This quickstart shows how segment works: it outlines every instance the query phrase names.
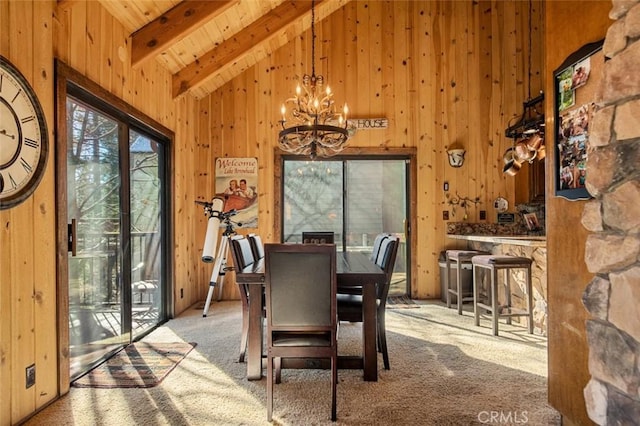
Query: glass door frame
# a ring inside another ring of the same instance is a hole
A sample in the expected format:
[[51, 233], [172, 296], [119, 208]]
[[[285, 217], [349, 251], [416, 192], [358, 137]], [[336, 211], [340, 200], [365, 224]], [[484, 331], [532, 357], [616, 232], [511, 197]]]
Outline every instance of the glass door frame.
[[[160, 209], [165, 217], [161, 230], [163, 236], [161, 249], [165, 254], [161, 274], [164, 286], [162, 305], [163, 317], [160, 324], [173, 316], [174, 306], [172, 295], [173, 283], [173, 257], [172, 253], [173, 241], [173, 208], [170, 195], [173, 184], [172, 176], [167, 172], [171, 170], [171, 149], [174, 139], [174, 132], [135, 109], [57, 59], [55, 66], [56, 76], [55, 110], [56, 114], [56, 175], [56, 225], [57, 289], [58, 373], [60, 394], [68, 393], [70, 386], [70, 360], [69, 347], [70, 343], [69, 322], [69, 269], [68, 262], [71, 240], [68, 224], [67, 193], [67, 126], [66, 107], [68, 95], [77, 97], [77, 93], [82, 92], [89, 96], [96, 107], [103, 109], [107, 114], [122, 118], [132, 130], [146, 134], [166, 144], [165, 153], [158, 168], [165, 172]], [[128, 249], [123, 246], [123, 275], [131, 270], [130, 259], [126, 254]], [[129, 152], [129, 138], [120, 134], [120, 149]], [[123, 180], [130, 178], [127, 164], [121, 176]], [[129, 192], [121, 190], [121, 196], [128, 203]], [[121, 226], [129, 227], [129, 220], [123, 220]], [[128, 241], [123, 241], [124, 245], [129, 246]], [[126, 228], [127, 235], [131, 229]]]
[[[359, 148], [346, 148], [339, 154], [327, 159], [336, 161], [351, 160], [406, 160], [407, 186], [407, 198], [406, 213], [407, 219], [405, 228], [407, 267], [407, 294], [413, 297], [416, 286], [415, 280], [416, 274], [415, 244], [414, 232], [417, 228], [416, 210], [417, 188], [417, 148], [379, 148], [373, 147]], [[274, 236], [281, 242], [283, 238], [283, 211], [284, 189], [283, 184], [284, 164], [285, 160], [306, 161], [307, 157], [288, 154], [276, 148], [274, 154], [274, 186], [273, 190], [274, 196]]]

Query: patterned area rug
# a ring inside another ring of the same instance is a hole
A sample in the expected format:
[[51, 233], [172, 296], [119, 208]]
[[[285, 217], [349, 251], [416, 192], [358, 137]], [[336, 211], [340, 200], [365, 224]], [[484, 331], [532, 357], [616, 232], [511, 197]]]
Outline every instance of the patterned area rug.
[[111, 388], [146, 388], [158, 385], [194, 347], [197, 343], [158, 343], [134, 342], [71, 384], [76, 387]]
[[415, 308], [419, 308], [420, 306], [407, 296], [389, 296], [387, 300], [386, 308], [393, 309]]

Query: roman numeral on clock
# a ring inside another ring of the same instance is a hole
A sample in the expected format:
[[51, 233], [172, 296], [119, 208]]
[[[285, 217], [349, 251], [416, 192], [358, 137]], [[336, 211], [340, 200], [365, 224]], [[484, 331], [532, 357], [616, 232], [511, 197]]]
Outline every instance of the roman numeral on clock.
[[21, 157], [20, 162], [27, 173], [31, 173], [33, 169], [32, 168], [30, 164]]
[[25, 145], [30, 147], [36, 149], [38, 148], [39, 144], [37, 141], [27, 138], [25, 138], [25, 142], [24, 143]]
[[36, 118], [33, 116], [29, 116], [21, 119], [21, 123], [25, 124], [26, 123], [34, 120]]

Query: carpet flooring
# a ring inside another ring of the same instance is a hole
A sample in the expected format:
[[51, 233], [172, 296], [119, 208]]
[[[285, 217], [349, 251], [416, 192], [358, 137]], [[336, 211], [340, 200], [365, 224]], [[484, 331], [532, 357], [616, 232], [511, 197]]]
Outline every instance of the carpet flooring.
[[[337, 423], [330, 422], [330, 373], [326, 370], [282, 370], [282, 383], [274, 386], [274, 425], [396, 425], [455, 426], [497, 424], [561, 425], [560, 414], [547, 404], [547, 342], [544, 336], [527, 334], [525, 327], [500, 323], [500, 337], [493, 337], [489, 320], [483, 320], [480, 327], [475, 327], [469, 305], [462, 316], [440, 302], [417, 302], [418, 309], [390, 309], [385, 316], [391, 369], [385, 371], [378, 355], [379, 378], [377, 382], [363, 382], [361, 370], [339, 370]], [[144, 337], [145, 342], [198, 342], [196, 346], [157, 387], [145, 388], [122, 388], [104, 389], [71, 387], [70, 392], [28, 420], [25, 425], [99, 425], [103, 426], [144, 425], [266, 425], [266, 379], [250, 381], [245, 379], [246, 365], [238, 362], [241, 327], [241, 307], [239, 302], [214, 302], [205, 319], [200, 310], [191, 309]], [[339, 354], [359, 354], [361, 346], [359, 323], [340, 323]]]

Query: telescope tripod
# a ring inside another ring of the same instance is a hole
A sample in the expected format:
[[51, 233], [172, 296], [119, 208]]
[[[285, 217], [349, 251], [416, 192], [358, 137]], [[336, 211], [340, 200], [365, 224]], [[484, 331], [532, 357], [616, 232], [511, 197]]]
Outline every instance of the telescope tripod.
[[[225, 201], [216, 196], [211, 203], [208, 202], [196, 201], [196, 204], [204, 205], [204, 210], [209, 219], [202, 260], [208, 263], [214, 260], [214, 265], [210, 281], [208, 293], [203, 312], [203, 317], [207, 316], [214, 290], [218, 280], [218, 300], [222, 299], [221, 298], [225, 275], [228, 270], [232, 270], [232, 268], [227, 266], [228, 253], [231, 239], [236, 233], [233, 225], [242, 226], [242, 223], [232, 221], [230, 218], [238, 213], [235, 209], [225, 212], [221, 211]], [[215, 248], [213, 244], [216, 240], [220, 222], [225, 223], [225, 229], [221, 237], [217, 253], [214, 259], [211, 257]]]
[[216, 285], [216, 281], [218, 281], [218, 295], [217, 300], [219, 301], [221, 298], [224, 282], [226, 272], [233, 269], [227, 266], [227, 260], [229, 252], [231, 238], [236, 234], [235, 230], [233, 228], [233, 222], [227, 218], [225, 221], [226, 226], [221, 238], [216, 257], [215, 256], [214, 266], [210, 280], [208, 293], [203, 311], [203, 317], [206, 317], [209, 309], [210, 304]]

